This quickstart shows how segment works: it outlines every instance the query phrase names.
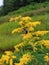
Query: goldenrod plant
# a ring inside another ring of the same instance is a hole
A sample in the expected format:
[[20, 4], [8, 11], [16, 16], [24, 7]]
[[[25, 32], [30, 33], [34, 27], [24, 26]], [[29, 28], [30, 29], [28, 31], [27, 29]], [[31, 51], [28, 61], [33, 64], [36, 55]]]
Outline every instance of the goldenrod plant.
[[41, 25], [41, 21], [37, 21], [33, 22], [31, 18], [31, 17], [28, 16], [24, 17], [20, 16], [18, 17], [12, 18], [8, 21], [13, 22], [18, 22], [19, 26], [20, 27], [15, 28], [17, 29], [12, 30], [11, 34], [14, 35], [16, 33], [18, 33], [22, 39], [22, 42], [15, 45], [14, 47], [14, 51], [5, 51], [3, 55], [2, 53], [2, 57], [0, 59], [0, 65], [49, 65], [49, 40], [41, 39], [39, 38], [42, 36], [48, 33], [49, 33], [49, 31], [45, 31], [47, 30], [43, 31], [43, 30], [35, 31], [35, 29], [36, 27]]

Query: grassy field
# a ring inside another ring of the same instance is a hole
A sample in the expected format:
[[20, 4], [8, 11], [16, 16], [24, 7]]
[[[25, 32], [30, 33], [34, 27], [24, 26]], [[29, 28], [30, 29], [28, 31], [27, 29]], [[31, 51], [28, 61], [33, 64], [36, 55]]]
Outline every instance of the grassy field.
[[[18, 35], [16, 36], [16, 35], [12, 35], [11, 32], [13, 29], [18, 27], [18, 23], [15, 23], [15, 22], [8, 22], [1, 25], [0, 25], [0, 43], [2, 44], [0, 45], [0, 49], [6, 49], [7, 48], [8, 49], [8, 46], [9, 48], [12, 48], [14, 44], [15, 45], [16, 43], [19, 43], [19, 40], [21, 40], [21, 38]], [[12, 47], [11, 47], [12, 46]]]

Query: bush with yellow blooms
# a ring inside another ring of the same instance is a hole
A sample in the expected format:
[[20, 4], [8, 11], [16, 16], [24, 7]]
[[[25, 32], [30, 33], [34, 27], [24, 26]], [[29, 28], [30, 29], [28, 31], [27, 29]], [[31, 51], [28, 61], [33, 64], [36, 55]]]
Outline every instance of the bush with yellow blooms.
[[15, 45], [14, 47], [14, 51], [5, 51], [3, 55], [2, 53], [2, 57], [0, 59], [0, 65], [49, 65], [49, 40], [41, 39], [41, 37], [48, 33], [49, 33], [49, 31], [44, 30], [46, 31], [41, 30], [37, 31], [39, 30], [35, 31], [35, 27], [40, 26], [41, 22], [42, 21], [37, 21], [33, 22], [31, 18], [32, 17], [26, 16], [27, 17], [17, 16], [19, 17], [14, 17], [9, 20], [11, 22], [18, 22], [19, 26], [19, 27], [14, 29], [14, 31], [13, 29], [11, 34], [14, 35], [14, 33], [18, 33], [21, 37], [22, 38], [22, 42]]

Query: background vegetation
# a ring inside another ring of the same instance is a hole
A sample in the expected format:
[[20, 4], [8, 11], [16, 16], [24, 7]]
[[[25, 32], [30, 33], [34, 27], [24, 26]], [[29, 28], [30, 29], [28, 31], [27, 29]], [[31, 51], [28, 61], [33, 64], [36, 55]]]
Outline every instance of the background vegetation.
[[[46, 1], [48, 2], [49, 0], [2, 0], [4, 1], [3, 4], [3, 5], [0, 9], [0, 16], [8, 14], [8, 12], [16, 10], [20, 8], [21, 7], [31, 4], [33, 4], [33, 5], [37, 3], [42, 3]], [[46, 4], [45, 3], [45, 5], [46, 5]], [[44, 7], [45, 7], [45, 6], [44, 5]]]
[[[36, 46], [38, 47], [38, 53], [37, 51], [35, 52], [29, 49], [29, 51], [28, 51], [28, 47], [32, 49], [32, 47], [27, 44], [29, 42], [27, 42], [25, 47], [22, 48], [24, 49], [20, 49], [21, 51], [20, 53], [19, 51], [19, 55], [15, 49], [14, 51], [14, 46], [23, 41], [22, 40], [22, 39], [20, 35], [22, 33], [17, 34], [19, 33], [12, 34], [12, 30], [16, 28], [19, 28], [19, 25], [17, 21], [16, 22], [12, 21], [13, 22], [8, 21], [11, 19], [9, 18], [14, 18], [21, 15], [22, 17], [25, 16], [30, 16], [32, 20], [32, 22], [39, 21], [42, 23], [33, 29], [36, 29], [33, 31], [49, 31], [49, 0], [4, 0], [4, 4], [1, 8], [0, 6], [0, 59], [3, 53], [5, 54], [4, 51], [11, 51], [14, 53], [12, 54], [18, 57], [14, 60], [13, 60], [15, 64], [15, 62], [19, 62], [20, 58], [22, 58], [23, 54], [27, 53], [28, 52], [30, 52], [31, 55], [34, 55], [35, 59], [33, 62], [33, 60], [26, 65], [45, 65], [44, 56], [47, 55], [45, 56], [49, 55], [49, 47], [48, 49], [44, 47], [43, 46], [42, 50], [40, 46]], [[46, 34], [42, 36], [39, 36], [39, 40], [36, 39], [35, 42], [41, 40], [45, 39], [43, 40], [49, 40], [49, 33]], [[35, 64], [35, 62], [37, 59], [38, 64]], [[48, 60], [47, 65], [49, 65], [49, 61]]]
[[[33, 1], [33, 0], [22, 0], [22, 1], [21, 0], [18, 0], [18, 3], [16, 2], [16, 0], [4, 0], [4, 4], [3, 7], [0, 8], [0, 11], [2, 10], [2, 13], [0, 12], [0, 14], [3, 14], [3, 11], [4, 11], [5, 14], [7, 14], [7, 15], [4, 16], [0, 16], [0, 49], [3, 49], [4, 50], [4, 49], [7, 49], [11, 47], [12, 49], [13, 45], [15, 45], [17, 41], [17, 43], [21, 41], [20, 37], [19, 36], [16, 36], [16, 34], [15, 35], [11, 35], [11, 32], [14, 28], [18, 27], [18, 23], [17, 22], [12, 22], [13, 23], [9, 22], [9, 20], [11, 17], [15, 17], [20, 15], [22, 15], [22, 16], [30, 16], [32, 18], [32, 21], [41, 21], [43, 23], [34, 30], [40, 30], [41, 29], [41, 30], [49, 30], [49, 2], [48, 2], [49, 0], [46, 1], [46, 0], [35, 0]], [[20, 5], [20, 1], [21, 1], [21, 7], [17, 6]], [[49, 36], [48, 37], [44, 36], [45, 38], [49, 39]], [[19, 7], [19, 9], [17, 10], [17, 7]], [[15, 5], [15, 9], [13, 9]], [[17, 3], [16, 5], [14, 3]], [[24, 1], [26, 1], [24, 2]], [[26, 3], [28, 3], [26, 4]], [[37, 4], [35, 5], [35, 4]], [[10, 11], [12, 11], [10, 12]], [[25, 3], [26, 2], [26, 3]], [[19, 3], [19, 4], [18, 3]], [[24, 3], [24, 4], [23, 3]], [[25, 5], [24, 4], [25, 4]], [[3, 10], [2, 9], [3, 9]], [[14, 10], [14, 11], [13, 10]], [[8, 13], [8, 14], [7, 13]], [[20, 41], [19, 40], [20, 40]]]

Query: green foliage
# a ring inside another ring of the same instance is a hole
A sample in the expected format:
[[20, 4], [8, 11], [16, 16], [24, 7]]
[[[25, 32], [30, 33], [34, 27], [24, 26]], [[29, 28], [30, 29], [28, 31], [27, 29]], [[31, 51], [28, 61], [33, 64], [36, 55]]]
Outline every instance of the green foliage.
[[[9, 13], [7, 12], [13, 11], [19, 8], [27, 5], [31, 3], [31, 4], [35, 5], [33, 4], [38, 3], [44, 2], [49, 0], [4, 0], [4, 3], [2, 11], [3, 10], [2, 14], [3, 12], [2, 16], [4, 13], [4, 15]], [[46, 5], [46, 4], [45, 3], [45, 5]]]
[[[40, 4], [36, 3], [36, 5], [35, 4], [33, 5], [33, 4], [27, 5], [28, 6], [22, 7], [20, 9], [16, 10], [15, 11], [11, 12], [8, 13], [8, 15], [5, 16], [2, 16], [0, 17], [0, 24], [4, 23], [4, 22], [8, 22], [10, 18], [11, 17], [19, 16], [19, 15], [26, 16], [27, 14], [28, 16], [33, 16], [34, 15], [34, 17], [33, 18], [35, 18], [36, 17], [36, 19], [38, 19], [38, 20], [40, 19], [43, 20], [43, 18], [46, 19], [48, 17], [48, 14], [49, 14], [49, 2], [45, 2], [45, 3], [39, 3]], [[40, 15], [42, 15], [40, 16]], [[3, 10], [2, 11], [3, 11]], [[2, 13], [3, 14], [3, 13]], [[47, 13], [48, 13], [48, 14]], [[36, 15], [37, 15], [37, 16]], [[38, 16], [39, 15], [39, 16]], [[38, 17], [39, 17], [39, 18]]]
[[18, 8], [19, 6], [20, 0], [4, 0], [4, 4], [3, 9], [5, 14], [9, 13], [8, 12]]
[[[36, 5], [34, 4], [35, 5], [31, 4], [21, 8], [17, 10], [12, 12], [10, 12], [8, 13], [9, 15], [21, 15], [21, 14], [25, 14], [26, 13], [27, 14], [27, 13], [31, 13], [32, 14], [31, 12], [33, 12], [34, 13], [33, 10], [38, 10], [38, 9], [41, 9], [41, 10], [45, 8], [45, 10], [47, 10], [48, 11], [48, 9], [47, 8], [49, 8], [49, 2], [45, 2], [45, 3], [36, 3]], [[38, 11], [38, 13], [40, 12]], [[46, 8], [46, 7], [48, 7]], [[42, 11], [43, 12], [43, 11]]]

